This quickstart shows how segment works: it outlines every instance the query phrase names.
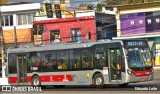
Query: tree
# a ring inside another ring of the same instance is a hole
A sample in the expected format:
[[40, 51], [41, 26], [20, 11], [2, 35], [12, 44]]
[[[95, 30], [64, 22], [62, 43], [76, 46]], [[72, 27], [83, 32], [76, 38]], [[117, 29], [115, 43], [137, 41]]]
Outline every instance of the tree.
[[120, 4], [121, 0], [105, 0], [106, 4], [109, 5], [116, 5]]
[[160, 1], [160, 0], [105, 0], [104, 3], [108, 5], [119, 5], [130, 4], [141, 3], [152, 2], [156, 1]]
[[0, 0], [0, 5], [2, 5], [8, 3], [8, 0]]
[[96, 5], [96, 11], [101, 11], [102, 9], [102, 5], [100, 3]]
[[84, 4], [80, 4], [79, 7], [87, 7], [89, 9], [94, 9], [94, 6], [96, 5], [89, 3], [82, 3]]

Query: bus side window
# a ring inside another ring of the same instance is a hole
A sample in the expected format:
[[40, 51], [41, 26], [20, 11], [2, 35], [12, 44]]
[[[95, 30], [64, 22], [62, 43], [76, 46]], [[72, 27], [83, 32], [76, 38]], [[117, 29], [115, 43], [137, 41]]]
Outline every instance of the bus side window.
[[28, 61], [28, 65], [31, 67], [35, 65], [34, 58], [34, 56], [30, 56]]
[[67, 59], [65, 57], [62, 64], [62, 69], [67, 69]]
[[69, 70], [70, 69], [75, 69], [76, 68], [75, 65], [74, 58], [75, 60], [75, 55], [74, 54], [75, 50], [71, 50], [67, 51], [69, 52], [69, 61], [67, 65], [69, 66], [67, 66]]
[[62, 60], [58, 60], [58, 69], [62, 69]]
[[91, 68], [92, 67], [91, 58], [90, 49], [82, 49], [82, 68]]
[[75, 52], [74, 57], [75, 55], [74, 61], [74, 65], [75, 69], [80, 69], [81, 67], [81, 50], [75, 50]]
[[87, 59], [88, 58], [83, 58], [82, 61], [82, 68], [88, 68], [89, 67], [89, 63]]
[[59, 69], [68, 69], [68, 65], [67, 67], [68, 63], [68, 55], [67, 50], [60, 50], [62, 51], [58, 51], [57, 54], [58, 68]]
[[55, 59], [53, 61], [52, 69], [55, 70], [57, 69], [57, 63]]
[[107, 65], [106, 62], [106, 53], [104, 47], [105, 46], [98, 46], [96, 47], [95, 48], [95, 52], [94, 50], [95, 56], [95, 68], [102, 68], [106, 66]]

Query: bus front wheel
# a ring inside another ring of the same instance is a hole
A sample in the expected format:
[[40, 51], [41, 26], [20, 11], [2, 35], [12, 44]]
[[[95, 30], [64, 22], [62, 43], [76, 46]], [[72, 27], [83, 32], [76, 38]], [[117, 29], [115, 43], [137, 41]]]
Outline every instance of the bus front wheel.
[[39, 76], [38, 77], [37, 75], [33, 77], [32, 80], [32, 85], [35, 86], [40, 86], [41, 85], [40, 81]]
[[102, 74], [99, 73], [95, 75], [93, 79], [93, 83], [95, 87], [96, 86], [98, 88], [103, 88], [105, 86], [104, 83], [104, 79], [102, 75]]

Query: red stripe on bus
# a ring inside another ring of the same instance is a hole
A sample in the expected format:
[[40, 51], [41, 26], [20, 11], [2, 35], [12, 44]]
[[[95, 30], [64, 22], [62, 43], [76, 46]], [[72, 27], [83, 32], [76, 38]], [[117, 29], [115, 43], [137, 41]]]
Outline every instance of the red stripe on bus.
[[[72, 75], [46, 75], [42, 76], [38, 76], [40, 77], [40, 81], [43, 82], [63, 82], [65, 80], [69, 81], [73, 81]], [[8, 80], [9, 78], [9, 83], [18, 83], [18, 77], [9, 77]], [[31, 82], [32, 80], [32, 76], [27, 76], [27, 82]]]
[[18, 81], [18, 77], [8, 77], [8, 82], [11, 83], [17, 83]]
[[71, 75], [66, 75], [67, 80], [69, 81], [73, 81], [73, 76]]
[[32, 76], [27, 76], [27, 82], [32, 82]]
[[40, 81], [43, 82], [63, 82], [64, 80], [73, 81], [72, 75], [48, 75], [44, 76], [40, 76]]

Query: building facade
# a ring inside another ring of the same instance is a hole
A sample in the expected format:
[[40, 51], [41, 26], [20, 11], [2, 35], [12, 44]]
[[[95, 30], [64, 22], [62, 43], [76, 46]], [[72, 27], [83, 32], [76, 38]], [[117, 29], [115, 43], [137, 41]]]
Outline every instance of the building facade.
[[116, 26], [116, 22], [115, 15], [111, 14], [101, 13], [96, 13], [96, 28], [97, 30], [96, 31], [97, 35], [96, 33], [97, 37], [97, 40], [102, 39], [110, 39], [111, 41], [112, 37], [117, 37], [117, 34], [116, 29], [117, 31]]
[[8, 3], [8, 0], [0, 0], [0, 5]]
[[56, 4], [64, 4], [68, 7], [70, 7], [70, 0], [54, 0], [53, 3]]
[[[10, 3], [12, 4], [7, 4], [0, 7], [1, 9], [2, 26], [3, 30], [3, 34], [4, 42], [6, 45], [9, 44], [14, 44], [15, 42], [19, 43], [23, 43], [32, 42], [32, 37], [31, 33], [32, 34], [31, 30], [32, 28], [32, 23], [34, 19], [34, 16], [37, 14], [39, 14], [40, 3]], [[15, 39], [16, 37], [16, 41]]]
[[[54, 18], [39, 17], [35, 17], [35, 21], [33, 23], [37, 25], [39, 27], [41, 25], [43, 25], [45, 29], [44, 29], [43, 33], [39, 35], [35, 35], [35, 45], [39, 45], [41, 44], [46, 45], [53, 42], [58, 42], [54, 40], [58, 39], [56, 38], [60, 39], [57, 41], [65, 42], [78, 41], [90, 39], [91, 40], [96, 40], [96, 31], [95, 16], [95, 12], [92, 10], [86, 10], [84, 11], [74, 11], [74, 13], [72, 13], [76, 16], [74, 18], [73, 15], [65, 14], [62, 15], [62, 18], [55, 18], [55, 16], [52, 17]], [[39, 42], [36, 41], [40, 40], [39, 41]]]
[[[11, 3], [0, 6], [1, 17], [2, 21], [3, 36], [5, 49], [5, 53], [7, 48], [19, 47], [24, 46], [33, 45], [32, 27], [32, 23], [34, 19], [34, 16], [39, 14], [40, 3], [32, 3], [20, 2], [18, 3]], [[0, 56], [0, 62], [2, 58]], [[1, 47], [3, 45], [0, 45], [0, 49]]]
[[117, 23], [117, 37], [113, 38], [114, 39], [145, 39], [147, 40], [152, 51], [152, 52], [154, 59], [154, 68], [160, 68], [160, 2], [155, 2], [153, 3], [136, 4], [134, 5], [116, 6], [113, 9], [113, 10], [115, 14]]

